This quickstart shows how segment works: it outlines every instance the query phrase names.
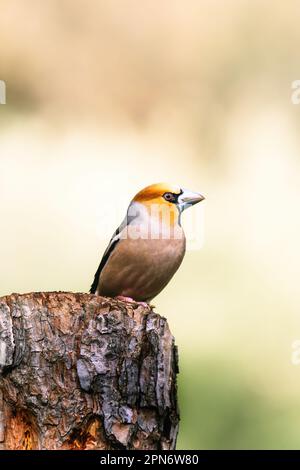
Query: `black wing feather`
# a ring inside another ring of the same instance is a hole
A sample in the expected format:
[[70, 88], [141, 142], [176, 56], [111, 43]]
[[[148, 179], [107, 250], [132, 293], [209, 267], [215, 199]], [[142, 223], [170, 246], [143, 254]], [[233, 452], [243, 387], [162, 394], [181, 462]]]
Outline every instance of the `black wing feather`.
[[111, 243], [110, 244], [106, 250], [102, 258], [98, 268], [94, 277], [94, 280], [90, 289], [90, 294], [95, 294], [96, 291], [98, 286], [100, 275], [110, 255], [120, 240], [121, 239], [117, 239]]
[[136, 214], [130, 215], [128, 211], [127, 214], [125, 218], [121, 224], [117, 229], [113, 235], [107, 248], [103, 256], [99, 266], [95, 275], [93, 283], [90, 289], [90, 293], [94, 294], [96, 291], [98, 286], [100, 275], [112, 252], [113, 251], [120, 240], [120, 237], [118, 237], [124, 228], [130, 224], [137, 216], [139, 214]]

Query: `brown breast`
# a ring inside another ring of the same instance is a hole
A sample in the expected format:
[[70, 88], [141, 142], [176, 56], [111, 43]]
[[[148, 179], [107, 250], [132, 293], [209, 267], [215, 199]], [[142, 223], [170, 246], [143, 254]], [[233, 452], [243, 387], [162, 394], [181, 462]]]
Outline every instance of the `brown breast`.
[[138, 301], [145, 301], [150, 300], [158, 294], [167, 284], [173, 276], [181, 264], [185, 251], [185, 239], [183, 231], [181, 238], [161, 239], [133, 239], [129, 238], [120, 240], [109, 258], [107, 263], [103, 269], [99, 279], [98, 294], [113, 297], [119, 295], [131, 297]]

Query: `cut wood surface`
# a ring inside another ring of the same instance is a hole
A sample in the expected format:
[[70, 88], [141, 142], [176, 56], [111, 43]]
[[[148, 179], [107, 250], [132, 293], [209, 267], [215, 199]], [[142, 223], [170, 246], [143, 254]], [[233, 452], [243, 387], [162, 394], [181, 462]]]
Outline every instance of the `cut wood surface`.
[[176, 393], [177, 354], [175, 345], [166, 320], [150, 308], [88, 294], [45, 292], [47, 293], [14, 294], [0, 298], [0, 449], [150, 449], [175, 449], [179, 418]]

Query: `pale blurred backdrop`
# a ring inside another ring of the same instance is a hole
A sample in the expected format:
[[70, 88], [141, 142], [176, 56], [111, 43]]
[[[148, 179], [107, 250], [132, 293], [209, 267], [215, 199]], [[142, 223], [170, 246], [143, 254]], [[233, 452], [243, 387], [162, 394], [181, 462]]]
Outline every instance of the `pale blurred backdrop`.
[[189, 249], [183, 264], [170, 285], [155, 299], [156, 311], [167, 317], [179, 348], [180, 365], [179, 386], [181, 422], [177, 448], [195, 449], [232, 448], [300, 448], [300, 365], [292, 364], [292, 343], [300, 337], [300, 139], [299, 135], [300, 107], [291, 103], [291, 83], [300, 78], [300, 6], [298, 0], [286, 2], [255, 0], [64, 0], [3, 0], [0, 9], [0, 77], [7, 85], [7, 105], [0, 105], [0, 295], [18, 292], [53, 290], [87, 291], [109, 238], [122, 218], [131, 197], [145, 185], [161, 181], [168, 181], [202, 192], [207, 198], [202, 208], [192, 208], [204, 222], [204, 242], [201, 249]]

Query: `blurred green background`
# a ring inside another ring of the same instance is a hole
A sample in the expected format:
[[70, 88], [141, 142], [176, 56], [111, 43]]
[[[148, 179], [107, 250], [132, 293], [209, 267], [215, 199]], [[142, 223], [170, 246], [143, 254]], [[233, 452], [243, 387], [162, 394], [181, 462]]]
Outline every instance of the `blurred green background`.
[[300, 216], [300, 139], [299, 135], [300, 107], [291, 103], [291, 83], [300, 78], [300, 6], [298, 1], [232, 0], [106, 0], [7, 0], [1, 2], [0, 29], [0, 77], [7, 85], [7, 105], [0, 105], [0, 295], [16, 292], [51, 290], [87, 291], [107, 241], [121, 220], [131, 197], [145, 185], [160, 181], [168, 181], [202, 192], [206, 197], [205, 205], [192, 209], [203, 222], [204, 242], [200, 250], [190, 244], [183, 264], [171, 283], [155, 301], [157, 311], [167, 317], [179, 348], [180, 361], [179, 394], [182, 419], [177, 448], [202, 449], [300, 448], [300, 367], [292, 363], [292, 343], [300, 337]]

